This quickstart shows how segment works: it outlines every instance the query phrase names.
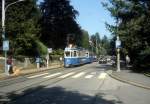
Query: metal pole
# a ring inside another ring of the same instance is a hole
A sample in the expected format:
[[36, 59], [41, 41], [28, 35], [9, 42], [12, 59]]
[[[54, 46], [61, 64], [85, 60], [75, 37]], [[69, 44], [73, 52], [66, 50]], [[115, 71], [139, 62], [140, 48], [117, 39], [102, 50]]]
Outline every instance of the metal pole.
[[[6, 40], [5, 31], [5, 0], [2, 0], [2, 37], [3, 41]], [[8, 74], [7, 69], [7, 51], [4, 51], [5, 55], [5, 66], [4, 64], [5, 73]]]
[[40, 63], [38, 61], [37, 65], [37, 69], [40, 69]]
[[121, 49], [117, 48], [117, 72], [120, 72], [120, 50]]
[[5, 74], [8, 75], [9, 75], [9, 71], [8, 73], [9, 70], [7, 68], [7, 51], [5, 51]]

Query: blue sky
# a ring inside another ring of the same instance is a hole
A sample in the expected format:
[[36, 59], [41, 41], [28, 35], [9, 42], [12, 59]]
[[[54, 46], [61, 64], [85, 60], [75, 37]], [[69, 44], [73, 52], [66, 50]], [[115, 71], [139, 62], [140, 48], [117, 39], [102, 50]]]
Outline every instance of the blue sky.
[[[82, 29], [87, 30], [90, 35], [95, 34], [97, 32], [99, 33], [102, 38], [103, 35], [107, 35], [109, 37], [111, 36], [109, 31], [107, 30], [105, 25], [104, 22], [106, 22], [110, 24], [114, 24], [114, 21], [112, 17], [111, 17], [109, 12], [102, 6], [101, 1], [106, 1], [104, 0], [70, 0], [71, 2], [71, 6], [72, 4], [74, 8], [79, 12], [79, 16], [77, 17], [77, 21], [79, 25], [80, 25]], [[41, 1], [43, 0], [38, 0]]]

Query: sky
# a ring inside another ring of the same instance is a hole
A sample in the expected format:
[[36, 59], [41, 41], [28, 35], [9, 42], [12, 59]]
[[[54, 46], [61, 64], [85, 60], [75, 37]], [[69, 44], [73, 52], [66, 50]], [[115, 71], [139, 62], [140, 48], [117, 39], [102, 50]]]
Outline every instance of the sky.
[[109, 37], [112, 35], [110, 35], [111, 33], [106, 29], [105, 22], [106, 22], [110, 24], [114, 24], [114, 21], [112, 17], [111, 17], [109, 12], [102, 6], [101, 1], [105, 1], [103, 0], [71, 0], [71, 5], [73, 5], [75, 9], [79, 12], [79, 16], [77, 17], [77, 21], [80, 25], [82, 28], [83, 29], [87, 30], [90, 35], [92, 35], [96, 33], [97, 32], [99, 33], [102, 38], [105, 35]]
[[[83, 29], [87, 31], [88, 31], [89, 35], [92, 35], [96, 33], [97, 31], [100, 35], [100, 37], [103, 37], [105, 35], [109, 37], [111, 37], [111, 33], [106, 29], [105, 22], [107, 22], [109, 24], [114, 24], [114, 21], [112, 17], [111, 17], [109, 12], [102, 6], [101, 1], [105, 1], [103, 0], [69, 0], [72, 2], [70, 2], [71, 4], [74, 8], [76, 10], [79, 12], [79, 16], [77, 16], [77, 20], [76, 20], [77, 22], [81, 27]], [[38, 0], [41, 1], [43, 0]]]

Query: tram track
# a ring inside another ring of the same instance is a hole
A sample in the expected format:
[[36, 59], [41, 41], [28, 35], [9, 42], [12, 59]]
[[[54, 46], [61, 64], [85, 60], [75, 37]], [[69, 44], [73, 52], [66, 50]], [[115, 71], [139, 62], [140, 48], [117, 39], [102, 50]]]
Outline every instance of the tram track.
[[[32, 74], [20, 76], [17, 77], [12, 79], [5, 79], [7, 80], [0, 81], [0, 88], [3, 87], [5, 87], [16, 83], [23, 82], [24, 82], [30, 79], [26, 78], [26, 76], [30, 76], [34, 74], [32, 72]], [[58, 71], [61, 69], [63, 69], [62, 73], [64, 70], [65, 72], [65, 68], [57, 68], [59, 69], [52, 70], [49, 72]], [[39, 72], [42, 73], [44, 72]], [[45, 73], [45, 70], [44, 71]]]

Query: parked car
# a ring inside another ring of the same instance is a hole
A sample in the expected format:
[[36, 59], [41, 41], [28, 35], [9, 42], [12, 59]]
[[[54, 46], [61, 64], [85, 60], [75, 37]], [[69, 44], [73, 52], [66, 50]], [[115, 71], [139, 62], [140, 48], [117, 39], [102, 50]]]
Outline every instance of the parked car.
[[99, 64], [106, 64], [107, 63], [107, 59], [105, 58], [101, 58], [98, 60]]

